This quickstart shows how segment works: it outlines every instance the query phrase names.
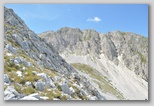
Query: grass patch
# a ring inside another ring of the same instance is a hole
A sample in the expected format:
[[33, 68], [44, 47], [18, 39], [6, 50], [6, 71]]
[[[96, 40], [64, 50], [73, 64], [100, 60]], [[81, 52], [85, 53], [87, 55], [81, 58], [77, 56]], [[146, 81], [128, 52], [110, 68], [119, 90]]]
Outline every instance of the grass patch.
[[5, 55], [4, 58], [5, 61], [4, 66], [4, 71], [5, 73], [19, 70], [20, 66], [17, 65], [12, 62], [10, 62], [10, 57]]
[[93, 35], [91, 33], [83, 37], [83, 41], [84, 39], [86, 41], [91, 39]]
[[118, 91], [116, 90], [118, 89], [113, 88], [113, 87], [110, 83], [108, 79], [106, 77], [100, 76], [101, 74], [97, 71], [91, 67], [87, 65], [78, 63], [75, 63], [71, 64], [72, 66], [81, 71], [88, 74], [95, 79], [97, 79], [97, 82], [95, 82], [99, 85], [100, 89], [102, 89], [103, 92], [106, 93], [108, 92], [116, 96], [118, 96], [116, 97], [120, 99], [124, 99], [124, 98], [120, 92]]
[[142, 55], [143, 54], [138, 51], [139, 57], [140, 55], [141, 62], [146, 63], [147, 63], [147, 62], [146, 58]]
[[17, 91], [18, 92], [22, 94], [28, 95], [31, 94], [35, 93], [37, 91], [35, 89], [29, 86], [20, 86], [16, 84], [14, 84], [14, 87]]
[[62, 97], [62, 92], [58, 90], [54, 89], [49, 89], [51, 90], [45, 89], [41, 94], [41, 96], [44, 96], [49, 97], [49, 100], [54, 100], [52, 99], [57, 98], [61, 100], [66, 100], [68, 98], [64, 97], [64, 94]]
[[126, 35], [128, 33], [124, 32], [120, 32], [122, 36]]
[[24, 80], [27, 81], [33, 82], [38, 81], [39, 78], [40, 80], [40, 77], [32, 73], [32, 71], [34, 71], [38, 72], [39, 71], [34, 68], [29, 67], [24, 71], [25, 73], [24, 72], [25, 77], [24, 75]]

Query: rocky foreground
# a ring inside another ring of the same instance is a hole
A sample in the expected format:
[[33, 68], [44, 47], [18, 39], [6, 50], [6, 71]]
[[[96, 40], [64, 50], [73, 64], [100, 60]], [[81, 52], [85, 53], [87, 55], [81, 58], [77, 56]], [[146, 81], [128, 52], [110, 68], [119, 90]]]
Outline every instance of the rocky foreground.
[[114, 32], [110, 32], [104, 35], [93, 30], [82, 30], [75, 28], [70, 28], [66, 27], [59, 30], [55, 32], [49, 31], [42, 33], [38, 35], [29, 29], [21, 18], [16, 15], [12, 9], [4, 8], [4, 100], [128, 100], [143, 100], [148, 99], [148, 39], [141, 36], [133, 33], [116, 31]]

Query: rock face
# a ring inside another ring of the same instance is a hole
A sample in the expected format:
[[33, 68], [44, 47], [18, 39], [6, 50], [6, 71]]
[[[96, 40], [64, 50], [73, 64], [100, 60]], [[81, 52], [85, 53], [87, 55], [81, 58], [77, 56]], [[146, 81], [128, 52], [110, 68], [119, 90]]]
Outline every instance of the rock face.
[[40, 34], [38, 35], [42, 38], [43, 38], [51, 45], [61, 54], [67, 53], [71, 54], [84, 55], [82, 56], [89, 54], [94, 56], [99, 59], [101, 54], [103, 53], [108, 59], [114, 62], [114, 64], [118, 65], [119, 61], [118, 57], [122, 56], [122, 61], [125, 65], [128, 68], [134, 72], [145, 80], [148, 81], [148, 39], [144, 37], [134, 33], [116, 31], [114, 32], [109, 32], [105, 34], [99, 33], [94, 30], [85, 30], [81, 31], [81, 29], [64, 27], [59, 30], [55, 32], [48, 31]]
[[[79, 70], [77, 71], [84, 76], [97, 88], [97, 91], [93, 90], [92, 91], [95, 96], [87, 96], [91, 100], [96, 100], [101, 98], [106, 99], [119, 99], [140, 100], [144, 100], [148, 98], [148, 38], [142, 36], [134, 33], [117, 31], [109, 32], [105, 34], [99, 33], [94, 30], [89, 29], [83, 30], [76, 28], [71, 28], [65, 27], [55, 32], [51, 31], [44, 32], [38, 35], [40, 37], [46, 41], [56, 49], [63, 58], [65, 58], [66, 62], [71, 64], [75, 68]], [[81, 85], [88, 87], [88, 83], [82, 79]], [[76, 86], [84, 94], [90, 91], [83, 92], [83, 88]], [[74, 78], [80, 80], [81, 77], [76, 76], [79, 74], [74, 74]], [[105, 93], [100, 96], [100, 92]], [[107, 95], [104, 94], [108, 93]]]
[[[88, 86], [82, 85], [83, 86], [86, 93], [85, 94], [81, 94], [80, 90], [73, 85], [75, 84], [81, 88], [81, 83], [84, 78], [84, 76], [80, 75], [76, 69], [70, 65], [60, 56], [58, 52], [53, 46], [49, 44], [43, 39], [38, 36], [32, 31], [28, 28], [22, 19], [16, 15], [12, 9], [9, 9], [4, 7], [4, 63], [4, 91], [4, 99], [7, 100], [48, 100], [46, 99], [53, 100], [89, 100], [88, 96], [94, 96], [96, 95], [92, 93], [93, 89], [92, 90], [93, 86], [92, 84]], [[78, 79], [74, 79], [74, 74], [78, 74]], [[74, 88], [76, 90], [71, 89], [73, 93], [72, 95], [70, 92], [70, 87]], [[99, 98], [95, 97], [100, 100], [104, 98]], [[73, 45], [74, 41], [70, 43]], [[62, 82], [64, 81], [68, 82], [66, 83]], [[97, 93], [96, 97], [99, 94]]]
[[23, 20], [14, 13], [12, 9], [4, 8], [4, 99], [7, 100], [123, 100], [127, 99], [132, 100], [143, 100], [148, 99], [148, 39], [144, 37], [137, 34], [126, 32], [115, 31], [113, 32], [109, 32], [105, 34], [99, 33], [94, 30], [81, 30], [77, 28], [71, 28], [65, 27], [55, 32], [49, 31], [37, 35], [27, 27]]

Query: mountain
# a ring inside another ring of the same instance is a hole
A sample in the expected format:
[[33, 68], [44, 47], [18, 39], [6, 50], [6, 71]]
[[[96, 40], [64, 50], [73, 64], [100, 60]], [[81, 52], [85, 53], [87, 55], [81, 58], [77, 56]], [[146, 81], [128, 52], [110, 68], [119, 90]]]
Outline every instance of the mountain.
[[[97, 79], [96, 83], [100, 86], [102, 92], [112, 92], [103, 86], [104, 80], [100, 81], [99, 77], [105, 78], [110, 80], [106, 82], [110, 82], [118, 91], [122, 93], [125, 98], [130, 99], [147, 99], [148, 95], [148, 38], [142, 36], [134, 33], [117, 31], [111, 32], [109, 32], [105, 34], [99, 33], [94, 30], [89, 29], [81, 30], [77, 28], [71, 28], [65, 27], [55, 32], [51, 31], [44, 32], [38, 35], [39, 36], [45, 39], [51, 45], [55, 48], [66, 61], [77, 69], [88, 74], [88, 75], [93, 77], [95, 78], [91, 79], [95, 81]], [[99, 76], [94, 76], [93, 73], [88, 72], [90, 71], [85, 70], [85, 67], [92, 67], [95, 72]]]
[[77, 28], [71, 28], [65, 27], [55, 32], [51, 31], [44, 32], [38, 35], [27, 27], [23, 20], [11, 9], [4, 7], [4, 100], [128, 100], [143, 100], [148, 99], [148, 39], [142, 36], [132, 33], [116, 31], [105, 34], [99, 33], [94, 30], [87, 29], [82, 31]]
[[105, 98], [99, 92], [91, 82], [82, 75], [80, 75], [76, 69], [70, 65], [60, 56], [56, 50], [43, 39], [39, 37], [32, 31], [28, 28], [22, 19], [15, 14], [13, 10], [5, 7], [4, 10], [4, 100], [61, 100], [104, 100]]

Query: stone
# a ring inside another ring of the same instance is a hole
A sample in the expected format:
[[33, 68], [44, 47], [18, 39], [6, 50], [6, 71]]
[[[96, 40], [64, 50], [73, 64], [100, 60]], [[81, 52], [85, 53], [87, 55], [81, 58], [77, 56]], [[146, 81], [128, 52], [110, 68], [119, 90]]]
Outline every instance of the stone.
[[63, 92], [69, 95], [70, 95], [70, 90], [67, 82], [63, 82], [60, 86]]
[[27, 68], [28, 65], [28, 62], [26, 60], [22, 60], [23, 66], [24, 64]]
[[89, 100], [97, 100], [99, 99], [95, 96], [89, 96], [91, 95], [88, 96]]
[[102, 99], [102, 97], [100, 93], [95, 89], [92, 91], [94, 94], [98, 99]]
[[74, 94], [75, 92], [75, 90], [71, 87], [68, 89], [70, 90], [70, 94]]
[[55, 98], [52, 99], [55, 100], [59, 100], [61, 99]]
[[45, 54], [40, 54], [39, 57], [41, 60], [45, 60]]
[[20, 99], [21, 100], [40, 100], [34, 97], [26, 96]]
[[10, 83], [10, 82], [9, 78], [7, 74], [4, 74], [4, 83]]
[[49, 97], [44, 97], [46, 96], [42, 97], [41, 95], [40, 99], [45, 100], [49, 100]]
[[4, 100], [11, 100], [16, 97], [15, 96], [13, 93], [8, 92], [4, 92]]
[[42, 81], [39, 81], [35, 83], [35, 86], [37, 90], [42, 91], [44, 90], [44, 85]]
[[22, 71], [25, 71], [26, 69], [26, 67], [22, 67]]
[[18, 57], [17, 57], [14, 59], [18, 61], [19, 64], [21, 61], [22, 60]]
[[19, 94], [14, 88], [13, 86], [8, 86], [4, 92], [4, 100], [10, 100], [22, 98], [24, 95]]
[[7, 44], [6, 47], [9, 51], [16, 55], [17, 53], [16, 49], [13, 47], [12, 48], [12, 44]]
[[54, 87], [55, 87], [55, 85], [48, 75], [44, 73], [38, 73], [40, 74], [36, 74], [45, 80], [45, 85], [47, 88]]
[[30, 86], [32, 86], [32, 83], [29, 81], [28, 80], [25, 84], [25, 85]]
[[16, 74], [19, 76], [17, 77], [22, 77], [22, 72], [21, 71], [17, 71]]
[[55, 83], [60, 82], [60, 77], [59, 76], [55, 76], [52, 78]]
[[12, 53], [8, 53], [7, 51], [6, 55], [10, 57], [12, 57]]
[[14, 60], [15, 65], [16, 64], [18, 64], [20, 63], [16, 60]]
[[80, 79], [79, 75], [75, 73], [74, 75], [76, 79], [80, 80]]
[[30, 62], [28, 62], [28, 67], [32, 67], [34, 65]]

